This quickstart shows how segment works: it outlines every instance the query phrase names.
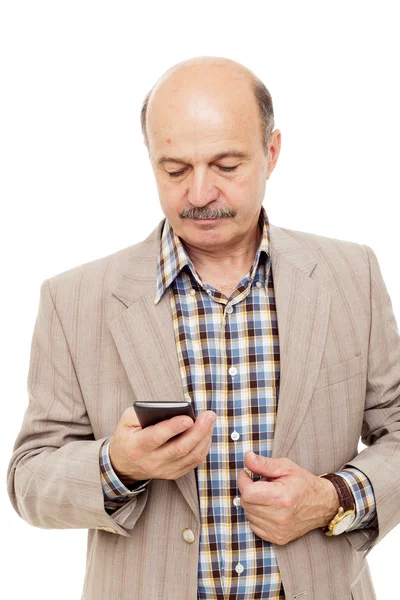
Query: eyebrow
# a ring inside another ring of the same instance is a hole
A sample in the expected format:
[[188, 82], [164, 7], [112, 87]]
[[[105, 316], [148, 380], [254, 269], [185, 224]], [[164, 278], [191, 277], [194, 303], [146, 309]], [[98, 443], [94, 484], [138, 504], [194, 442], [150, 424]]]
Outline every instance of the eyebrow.
[[[212, 157], [210, 162], [224, 158], [229, 157], [245, 159], [249, 159], [250, 155], [247, 153], [242, 151], [231, 149], [233, 150], [228, 150], [217, 154]], [[186, 163], [190, 162], [190, 159], [186, 157], [172, 157], [165, 155], [161, 155], [157, 162], [158, 166], [168, 162]]]

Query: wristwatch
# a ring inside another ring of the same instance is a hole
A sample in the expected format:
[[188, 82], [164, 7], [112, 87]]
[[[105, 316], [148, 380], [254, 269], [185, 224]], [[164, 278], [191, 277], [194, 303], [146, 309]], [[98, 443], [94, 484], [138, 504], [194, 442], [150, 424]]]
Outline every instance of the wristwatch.
[[344, 478], [334, 473], [326, 473], [319, 476], [330, 480], [335, 487], [340, 501], [340, 506], [337, 513], [327, 526], [323, 527], [322, 529], [327, 536], [338, 535], [346, 531], [354, 521], [356, 516], [355, 511], [354, 497], [350, 488]]

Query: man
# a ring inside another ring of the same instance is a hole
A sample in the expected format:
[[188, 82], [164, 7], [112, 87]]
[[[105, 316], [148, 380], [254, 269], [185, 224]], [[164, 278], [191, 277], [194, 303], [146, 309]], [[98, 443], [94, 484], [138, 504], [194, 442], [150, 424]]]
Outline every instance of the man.
[[[223, 599], [375, 599], [366, 555], [400, 520], [400, 339], [392, 307], [375, 254], [369, 246], [272, 226], [262, 205], [266, 185], [279, 157], [281, 134], [274, 126], [272, 102], [268, 91], [250, 70], [233, 61], [217, 57], [198, 57], [169, 68], [146, 97], [142, 112], [142, 127], [165, 218], [145, 240], [106, 257], [79, 266], [44, 281], [33, 337], [28, 381], [29, 403], [8, 470], [9, 496], [16, 511], [26, 522], [42, 528], [89, 528], [86, 572], [82, 600]], [[197, 419], [175, 417], [142, 430], [132, 407], [134, 400], [173, 401], [186, 399], [192, 401]], [[366, 448], [357, 453], [360, 436]]]

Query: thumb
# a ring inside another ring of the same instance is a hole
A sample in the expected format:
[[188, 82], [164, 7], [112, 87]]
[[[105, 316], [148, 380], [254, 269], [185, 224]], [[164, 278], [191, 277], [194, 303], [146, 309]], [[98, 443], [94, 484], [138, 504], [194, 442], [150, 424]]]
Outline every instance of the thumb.
[[245, 455], [245, 462], [246, 466], [253, 472], [258, 474], [267, 476], [272, 477], [281, 477], [284, 473], [284, 467], [283, 462], [281, 458], [270, 458], [255, 454], [253, 451], [247, 451]]
[[131, 406], [126, 409], [123, 413], [120, 418], [120, 424], [127, 427], [141, 427], [140, 423], [138, 419], [135, 411], [133, 407], [134, 406]]

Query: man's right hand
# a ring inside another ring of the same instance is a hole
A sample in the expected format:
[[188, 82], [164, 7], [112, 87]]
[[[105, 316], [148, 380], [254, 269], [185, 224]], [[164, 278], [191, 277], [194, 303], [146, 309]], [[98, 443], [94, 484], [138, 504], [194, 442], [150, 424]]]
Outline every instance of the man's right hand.
[[[188, 416], [175, 416], [151, 426], [142, 429], [133, 407], [129, 407], [124, 412], [110, 440], [109, 453], [111, 464], [117, 475], [124, 484], [128, 485], [140, 480], [153, 479], [167, 479], [174, 480], [185, 474], [199, 465], [205, 458], [209, 452], [216, 414], [212, 411], [205, 411], [194, 421]], [[182, 434], [176, 438], [169, 439], [178, 434]]]

